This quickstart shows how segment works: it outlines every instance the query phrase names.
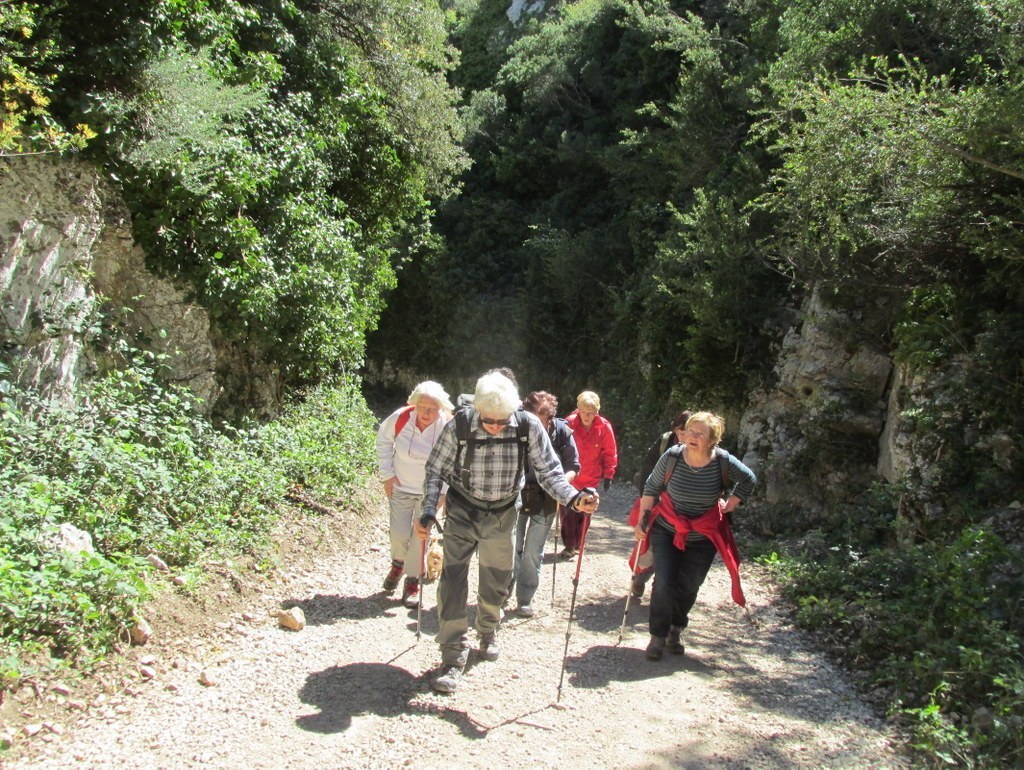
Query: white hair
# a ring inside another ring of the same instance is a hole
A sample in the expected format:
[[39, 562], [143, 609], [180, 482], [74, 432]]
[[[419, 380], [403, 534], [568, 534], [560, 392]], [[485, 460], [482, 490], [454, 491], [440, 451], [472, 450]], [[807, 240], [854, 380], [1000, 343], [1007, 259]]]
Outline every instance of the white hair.
[[493, 372], [484, 375], [477, 381], [473, 403], [478, 413], [492, 415], [506, 416], [510, 415], [520, 407], [520, 400], [518, 391], [514, 383], [507, 377], [497, 372]]
[[434, 381], [423, 381], [417, 385], [410, 395], [407, 401], [409, 405], [416, 405], [421, 397], [426, 396], [436, 401], [439, 405], [441, 409], [449, 413], [453, 412], [454, 408], [447, 393], [441, 385]]

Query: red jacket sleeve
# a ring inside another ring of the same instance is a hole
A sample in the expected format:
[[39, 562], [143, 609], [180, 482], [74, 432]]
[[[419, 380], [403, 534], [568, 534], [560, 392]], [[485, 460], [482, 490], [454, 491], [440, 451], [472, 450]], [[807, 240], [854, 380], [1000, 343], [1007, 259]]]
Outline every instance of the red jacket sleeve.
[[614, 477], [618, 464], [617, 445], [613, 429], [611, 423], [605, 419], [604, 422], [604, 429], [601, 442], [601, 463], [603, 478], [610, 479]]

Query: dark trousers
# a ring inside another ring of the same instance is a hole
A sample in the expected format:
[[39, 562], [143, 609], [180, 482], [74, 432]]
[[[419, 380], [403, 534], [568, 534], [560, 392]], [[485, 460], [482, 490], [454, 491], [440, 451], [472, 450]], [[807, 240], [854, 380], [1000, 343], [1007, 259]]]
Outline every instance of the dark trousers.
[[585, 526], [585, 514], [565, 506], [560, 506], [560, 513], [561, 533], [562, 541], [565, 547], [577, 550], [579, 549]]
[[670, 627], [686, 628], [688, 621], [688, 614], [696, 600], [698, 592], [705, 579], [717, 552], [713, 543], [705, 537], [692, 534], [688, 536], [685, 550], [677, 549], [673, 543], [675, 532], [656, 522], [652, 527], [649, 537], [654, 556], [654, 581], [650, 604], [649, 626], [651, 635], [663, 638], [668, 635]]

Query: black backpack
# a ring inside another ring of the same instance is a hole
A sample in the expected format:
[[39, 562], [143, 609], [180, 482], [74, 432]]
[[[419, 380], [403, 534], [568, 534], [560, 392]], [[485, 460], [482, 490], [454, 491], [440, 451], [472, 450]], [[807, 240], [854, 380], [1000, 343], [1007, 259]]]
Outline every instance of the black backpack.
[[472, 408], [467, 405], [458, 409], [453, 416], [455, 423], [455, 435], [457, 442], [455, 465], [449, 484], [464, 497], [472, 497], [469, 493], [473, 455], [477, 445], [487, 443], [516, 443], [518, 450], [518, 465], [515, 488], [516, 496], [524, 474], [529, 443], [529, 425], [525, 412], [522, 408], [516, 409], [517, 428], [516, 435], [502, 438], [495, 437], [479, 438], [471, 435], [471, 422]]

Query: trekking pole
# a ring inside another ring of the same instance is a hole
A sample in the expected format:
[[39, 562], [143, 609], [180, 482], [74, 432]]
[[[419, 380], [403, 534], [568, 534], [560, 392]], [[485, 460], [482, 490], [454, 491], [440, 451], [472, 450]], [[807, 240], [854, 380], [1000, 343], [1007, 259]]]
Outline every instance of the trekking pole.
[[[439, 532], [443, 533], [443, 528], [435, 515], [432, 520], [428, 517], [421, 517], [419, 521], [421, 526], [427, 527], [429, 524], [429, 529], [428, 536], [421, 541], [420, 566], [419, 588], [417, 606], [417, 613], [416, 636], [417, 642], [421, 637], [421, 627], [422, 607], [424, 588], [424, 580], [426, 572], [425, 559], [428, 541], [432, 532], [433, 526], [436, 526]], [[443, 506], [440, 513], [444, 514]]]
[[627, 619], [628, 611], [633, 594], [632, 590], [633, 584], [639, 571], [640, 552], [643, 541], [637, 539], [633, 554], [634, 564], [626, 597], [624, 611], [617, 644], [621, 644]]
[[556, 583], [555, 581], [558, 558], [558, 545], [559, 527], [561, 515], [561, 506], [559, 505], [554, 512], [555, 520], [553, 531], [554, 535], [553, 540], [552, 565], [552, 583], [551, 606], [554, 607]]
[[571, 628], [576, 600], [583, 555], [585, 548], [586, 537], [588, 532], [592, 514], [588, 514], [585, 518], [581, 533], [575, 574], [572, 581], [573, 585], [565, 643], [557, 694], [556, 703], [560, 703], [566, 660], [568, 652]]
[[427, 539], [422, 539], [421, 544], [419, 586], [417, 606], [416, 637], [417, 642], [421, 637], [421, 626], [422, 610], [424, 587], [424, 579], [426, 570], [425, 565], [425, 557], [427, 545]]

